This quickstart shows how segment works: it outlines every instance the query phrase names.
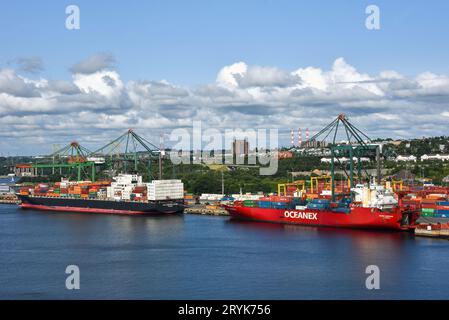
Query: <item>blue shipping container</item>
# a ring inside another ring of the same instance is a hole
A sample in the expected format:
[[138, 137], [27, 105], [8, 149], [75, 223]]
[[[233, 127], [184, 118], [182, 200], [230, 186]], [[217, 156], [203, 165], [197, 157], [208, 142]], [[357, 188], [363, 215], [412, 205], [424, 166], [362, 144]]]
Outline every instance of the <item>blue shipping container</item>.
[[288, 209], [288, 206], [284, 204], [282, 205], [278, 205], [274, 204], [273, 207], [275, 209]]
[[331, 201], [327, 199], [314, 199], [310, 202], [316, 204], [327, 204]]
[[307, 206], [307, 208], [312, 209], [326, 209], [330, 208], [330, 207], [329, 203], [325, 204], [317, 203], [309, 203]]
[[268, 201], [259, 201], [258, 204], [260, 208], [271, 208], [272, 206], [272, 202]]

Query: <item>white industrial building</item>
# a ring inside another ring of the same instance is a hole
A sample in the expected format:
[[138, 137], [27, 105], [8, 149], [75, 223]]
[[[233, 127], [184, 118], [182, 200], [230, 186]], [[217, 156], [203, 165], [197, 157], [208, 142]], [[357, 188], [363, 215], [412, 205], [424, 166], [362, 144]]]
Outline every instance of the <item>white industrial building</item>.
[[400, 155], [396, 157], [395, 161], [398, 162], [402, 161], [409, 162], [415, 162], [417, 161], [417, 157], [412, 155], [408, 156], [404, 156]]
[[423, 154], [425, 155], [421, 156], [421, 161], [434, 160], [445, 161], [449, 161], [449, 155], [442, 155], [438, 154], [434, 155], [429, 155]]
[[[349, 161], [350, 159], [351, 158], [342, 157], [340, 158], [338, 158], [340, 162], [344, 163]], [[331, 163], [331, 158], [321, 158], [321, 163]], [[365, 157], [361, 157], [360, 160], [362, 162], [369, 162], [370, 160], [369, 158]], [[357, 163], [358, 162], [358, 158], [357, 157], [353, 157], [353, 162]], [[335, 162], [338, 162], [336, 159]]]

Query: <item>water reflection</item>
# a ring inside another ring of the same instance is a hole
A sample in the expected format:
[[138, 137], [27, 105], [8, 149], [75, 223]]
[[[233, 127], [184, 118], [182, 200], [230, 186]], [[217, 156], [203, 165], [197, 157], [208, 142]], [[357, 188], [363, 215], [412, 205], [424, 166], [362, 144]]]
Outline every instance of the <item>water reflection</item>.
[[228, 227], [244, 232], [251, 233], [256, 236], [268, 246], [274, 241], [285, 239], [289, 241], [289, 246], [295, 246], [299, 252], [304, 252], [301, 259], [310, 258], [304, 254], [315, 256], [314, 260], [322, 260], [322, 268], [329, 268], [330, 273], [336, 272], [340, 274], [347, 272], [353, 274], [353, 280], [357, 280], [362, 286], [366, 277], [365, 270], [368, 265], [379, 265], [386, 286], [395, 286], [401, 283], [402, 285], [410, 278], [402, 271], [417, 263], [410, 248], [414, 243], [415, 239], [413, 234], [408, 232], [373, 230], [364, 230], [337, 228], [317, 227], [232, 220], [227, 221]]
[[[83, 288], [79, 298], [198, 299], [277, 299], [416, 298], [449, 297], [449, 291], [445, 281], [449, 276], [449, 271], [445, 266], [449, 264], [449, 241], [415, 238], [409, 233], [311, 227], [230, 220], [226, 217], [196, 216], [122, 216], [68, 213], [52, 213], [19, 210], [9, 207], [0, 207], [0, 266], [0, 283], [7, 284], [0, 289], [0, 297], [30, 297], [63, 298], [72, 296], [63, 287], [65, 266], [72, 263], [79, 264], [82, 270]], [[378, 265], [381, 271], [381, 290], [374, 292], [365, 289], [365, 267], [372, 264]]]

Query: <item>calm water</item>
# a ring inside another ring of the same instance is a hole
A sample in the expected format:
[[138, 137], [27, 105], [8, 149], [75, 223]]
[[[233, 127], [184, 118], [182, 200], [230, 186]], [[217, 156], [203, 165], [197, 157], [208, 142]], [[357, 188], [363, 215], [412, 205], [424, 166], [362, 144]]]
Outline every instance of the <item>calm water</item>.
[[[138, 217], [22, 211], [14, 206], [0, 205], [0, 299], [68, 299], [72, 298], [115, 299], [141, 298], [146, 299], [347, 299], [355, 298], [372, 299], [430, 298], [449, 299], [449, 241], [418, 238], [408, 234], [287, 226], [258, 223], [230, 222], [228, 218], [200, 216]], [[81, 275], [81, 289], [68, 291], [65, 287], [65, 267], [71, 264], [79, 265]], [[365, 287], [365, 267], [372, 264], [378, 265], [381, 272], [381, 289], [369, 291]]]

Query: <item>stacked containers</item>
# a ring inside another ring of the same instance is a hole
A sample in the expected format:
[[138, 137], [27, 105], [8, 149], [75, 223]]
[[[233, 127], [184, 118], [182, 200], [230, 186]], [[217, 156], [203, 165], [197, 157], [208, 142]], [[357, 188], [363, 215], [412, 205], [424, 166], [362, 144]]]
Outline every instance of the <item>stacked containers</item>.
[[59, 196], [60, 192], [60, 182], [56, 182], [53, 187], [53, 193], [58, 196]]
[[291, 208], [294, 209], [305, 209], [305, 208], [307, 204], [307, 200], [302, 198], [296, 197], [291, 200]]
[[69, 182], [66, 180], [59, 182], [60, 196], [62, 197], [66, 197], [68, 195], [69, 191]]
[[286, 201], [274, 201], [276, 202], [272, 202], [272, 207], [276, 209], [289, 209], [290, 205], [289, 205], [290, 203]]
[[142, 201], [147, 199], [147, 190], [146, 186], [136, 186], [133, 190], [130, 197], [130, 200], [135, 201]]
[[84, 188], [86, 187], [79, 185], [74, 185], [69, 188], [68, 192], [72, 197], [77, 198], [79, 198], [86, 197], [81, 195], [87, 195], [87, 189]]
[[64, 197], [68, 195], [68, 188], [66, 187], [62, 187], [61, 185], [60, 190], [60, 196]]
[[421, 206], [421, 216], [424, 217], [433, 217], [436, 209], [437, 209], [437, 204], [436, 204], [438, 200], [434, 199], [422, 199]]
[[44, 195], [45, 194], [49, 191], [49, 187], [48, 184], [41, 184], [43, 183], [36, 185], [34, 190], [34, 194], [40, 195]]
[[89, 189], [88, 193], [88, 197], [91, 199], [95, 199], [97, 197], [98, 189], [99, 189], [98, 186], [91, 186]]
[[30, 193], [30, 188], [28, 187], [21, 187], [19, 193], [20, 191], [20, 195], [29, 195]]
[[265, 201], [258, 201], [258, 206], [261, 208], [271, 208], [272, 206], [272, 202], [270, 201], [263, 200]]
[[279, 196], [274, 196], [276, 197], [271, 197], [272, 201], [271, 203], [272, 207], [272, 208], [279, 209], [289, 209], [290, 207], [291, 202], [292, 198]]
[[436, 208], [434, 211], [434, 217], [445, 218], [449, 218], [449, 201], [437, 201], [436, 204]]
[[326, 209], [330, 209], [330, 201], [327, 199], [323, 199], [315, 198], [317, 199], [313, 199], [307, 206], [308, 209], [317, 209], [321, 210]]
[[349, 207], [350, 203], [352, 202], [351, 198], [342, 198], [338, 203], [338, 207], [342, 208]]

